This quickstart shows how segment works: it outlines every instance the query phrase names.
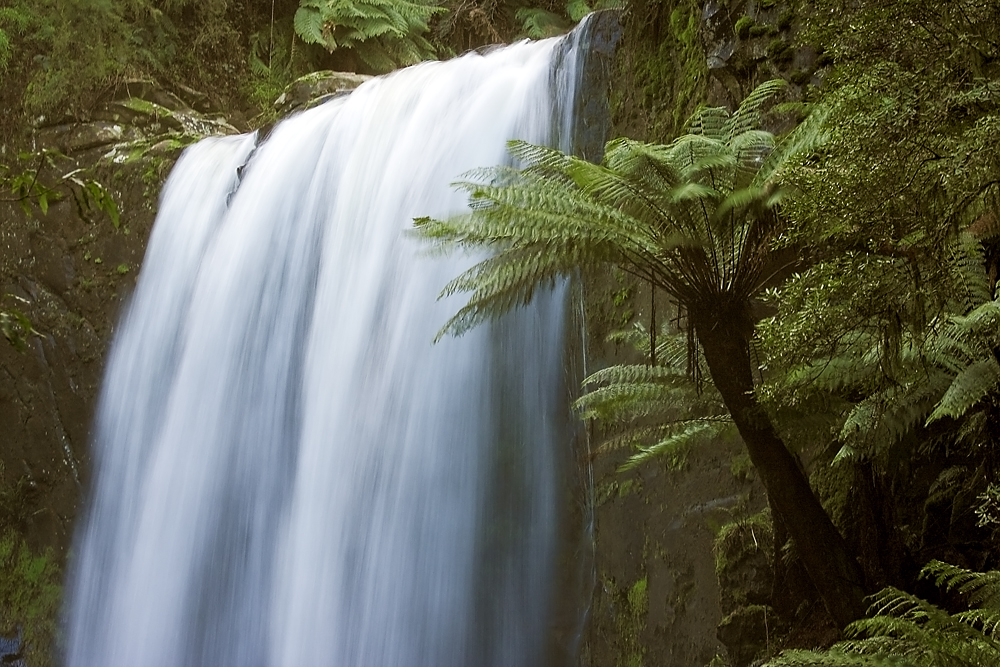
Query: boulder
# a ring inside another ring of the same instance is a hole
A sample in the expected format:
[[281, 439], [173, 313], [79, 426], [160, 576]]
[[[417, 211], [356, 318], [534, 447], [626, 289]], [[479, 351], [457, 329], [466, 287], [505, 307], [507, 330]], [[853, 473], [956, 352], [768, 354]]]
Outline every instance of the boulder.
[[285, 115], [299, 109], [308, 108], [328, 99], [350, 92], [373, 77], [366, 75], [349, 72], [338, 72], [327, 70], [322, 70], [305, 75], [288, 85], [274, 103], [274, 107], [280, 115]]

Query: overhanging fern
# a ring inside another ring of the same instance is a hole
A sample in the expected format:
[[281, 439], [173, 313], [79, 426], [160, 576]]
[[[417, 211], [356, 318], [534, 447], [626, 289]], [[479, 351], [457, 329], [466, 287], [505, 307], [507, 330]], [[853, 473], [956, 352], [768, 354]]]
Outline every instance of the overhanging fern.
[[434, 56], [434, 47], [424, 36], [429, 30], [428, 24], [432, 16], [445, 10], [432, 0], [300, 0], [300, 5], [294, 16], [294, 30], [305, 43], [319, 45], [332, 52], [338, 49], [352, 49], [363, 62], [377, 71], [388, 71], [400, 66], [410, 65]]
[[[598, 419], [617, 426], [619, 430], [603, 442], [598, 451], [605, 452], [620, 449], [629, 449], [634, 453], [620, 466], [619, 471], [629, 470], [656, 459], [678, 460], [691, 447], [736, 432], [720, 396], [713, 386], [705, 386], [699, 391], [688, 373], [688, 342], [685, 336], [664, 327], [659, 336], [655, 357], [658, 365], [638, 364], [621, 364], [597, 371], [585, 380], [586, 393], [575, 403], [583, 418]], [[611, 338], [630, 345], [649, 358], [649, 335], [642, 326], [637, 324], [631, 329], [614, 333]]]

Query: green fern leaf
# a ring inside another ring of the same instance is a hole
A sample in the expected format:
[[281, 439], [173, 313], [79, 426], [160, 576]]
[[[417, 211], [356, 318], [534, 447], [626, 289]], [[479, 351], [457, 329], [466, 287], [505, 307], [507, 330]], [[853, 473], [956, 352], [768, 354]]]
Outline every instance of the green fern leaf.
[[928, 425], [944, 417], [960, 418], [973, 407], [985, 396], [1000, 384], [1000, 365], [997, 360], [991, 357], [973, 363], [964, 369], [956, 376], [948, 389], [926, 421]]
[[309, 6], [301, 6], [294, 14], [293, 22], [295, 31], [304, 42], [312, 44], [326, 45], [326, 41], [323, 34], [323, 18], [319, 9]]

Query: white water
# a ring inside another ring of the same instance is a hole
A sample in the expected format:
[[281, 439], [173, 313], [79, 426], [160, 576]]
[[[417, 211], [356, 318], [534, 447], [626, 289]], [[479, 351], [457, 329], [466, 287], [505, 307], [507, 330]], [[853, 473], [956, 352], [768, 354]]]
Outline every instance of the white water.
[[436, 301], [437, 293], [472, 260], [431, 256], [405, 231], [417, 215], [446, 216], [464, 208], [464, 197], [448, 185], [465, 171], [505, 161], [508, 138], [551, 143], [570, 134], [575, 55], [555, 39], [403, 70], [279, 124], [257, 149], [254, 136], [207, 139], [185, 152], [167, 183], [137, 289], [110, 354], [96, 425], [94, 492], [71, 576], [66, 663], [72, 667], [392, 665], [531, 665], [543, 662], [549, 617], [557, 516], [555, 450], [567, 446], [563, 367], [563, 298], [556, 293], [492, 326], [432, 345], [433, 335], [462, 301]]

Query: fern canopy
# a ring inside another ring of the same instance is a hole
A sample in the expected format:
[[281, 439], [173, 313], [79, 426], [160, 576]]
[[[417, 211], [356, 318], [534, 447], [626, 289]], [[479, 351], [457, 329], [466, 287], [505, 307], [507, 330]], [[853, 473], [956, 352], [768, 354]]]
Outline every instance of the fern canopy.
[[299, 7], [294, 16], [294, 30], [305, 43], [320, 45], [331, 52], [338, 49], [352, 49], [362, 61], [377, 71], [384, 72], [398, 67], [416, 63], [434, 56], [435, 48], [424, 36], [429, 30], [428, 24], [432, 16], [445, 10], [430, 0], [300, 0]]
[[781, 166], [793, 155], [813, 148], [821, 138], [819, 123], [805, 122], [782, 142], [756, 127], [763, 107], [784, 85], [779, 80], [762, 84], [731, 114], [721, 108], [703, 109], [689, 121], [690, 132], [663, 146], [619, 138], [607, 143], [603, 163], [596, 165], [558, 151], [517, 141], [511, 142], [510, 153], [522, 167], [493, 167], [472, 172], [456, 186], [469, 193], [471, 213], [445, 221], [417, 219], [417, 234], [447, 245], [491, 248], [496, 254], [450, 283], [443, 293], [470, 292], [470, 302], [445, 325], [445, 331], [459, 334], [478, 323], [529, 300], [534, 290], [581, 266], [613, 264], [667, 292], [691, 311], [713, 309], [722, 301], [739, 303], [757, 293], [778, 268], [769, 249], [780, 222], [774, 211], [786, 193], [777, 180]]
[[[966, 233], [938, 243], [937, 249], [923, 257], [860, 257], [849, 254], [837, 261], [820, 264], [785, 284], [781, 313], [760, 327], [773, 369], [780, 368], [762, 392], [772, 406], [815, 406], [818, 402], [837, 407], [840, 424], [833, 429], [842, 446], [842, 455], [880, 456], [906, 437], [946, 419], [971, 423], [993, 407], [1000, 395], [1000, 366], [996, 352], [1000, 347], [1000, 301], [993, 298], [993, 288], [985, 268], [982, 245]], [[933, 291], [919, 287], [932, 280], [935, 286]]]
[[[509, 148], [520, 167], [496, 167], [473, 172], [457, 186], [469, 193], [471, 212], [448, 220], [417, 219], [416, 234], [444, 245], [492, 250], [492, 256], [449, 283], [443, 293], [469, 292], [469, 301], [441, 330], [456, 334], [530, 300], [535, 290], [581, 267], [612, 265], [664, 291], [684, 309], [689, 334], [700, 345], [715, 386], [745, 444], [775, 510], [780, 515], [803, 555], [803, 564], [835, 620], [843, 626], [863, 613], [862, 572], [754, 393], [754, 370], [750, 346], [754, 327], [750, 302], [797, 257], [773, 252], [785, 224], [778, 208], [791, 193], [781, 184], [785, 165], [817, 147], [823, 139], [819, 118], [810, 118], [781, 140], [757, 127], [765, 106], [784, 85], [781, 81], [763, 83], [732, 113], [722, 108], [701, 109], [689, 120], [688, 132], [665, 146], [619, 138], [608, 143], [600, 166], [544, 147], [514, 141]], [[647, 452], [671, 452], [679, 442], [708, 431], [709, 427], [690, 424], [681, 432], [648, 432]], [[632, 406], [646, 402], [666, 387], [646, 382], [629, 390]]]
[[828, 651], [788, 651], [766, 663], [764, 667], [834, 667], [859, 665], [921, 667], [928, 665], [971, 667], [1000, 664], [1000, 572], [975, 572], [934, 560], [923, 569], [921, 575], [947, 590], [962, 594], [969, 607], [966, 611], [951, 613], [921, 598], [894, 588], [886, 588], [871, 598], [870, 617], [853, 623], [846, 632], [848, 638]]

